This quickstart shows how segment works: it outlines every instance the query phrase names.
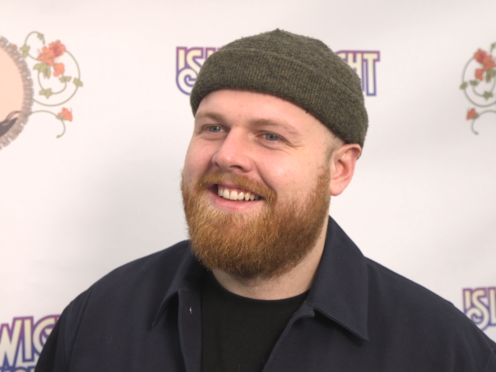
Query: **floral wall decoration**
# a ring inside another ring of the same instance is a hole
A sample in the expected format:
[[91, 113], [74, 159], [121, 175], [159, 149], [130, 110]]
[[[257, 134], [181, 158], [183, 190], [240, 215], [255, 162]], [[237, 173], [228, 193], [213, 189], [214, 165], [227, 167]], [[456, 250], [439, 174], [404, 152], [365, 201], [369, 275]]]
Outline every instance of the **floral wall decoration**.
[[46, 114], [51, 115], [62, 124], [60, 133], [55, 137], [59, 138], [66, 133], [66, 122], [73, 121], [73, 114], [71, 109], [67, 107], [67, 103], [72, 99], [83, 85], [80, 68], [75, 58], [70, 52], [64, 43], [58, 40], [47, 43], [43, 34], [33, 31], [27, 35], [21, 48], [10, 42], [4, 37], [0, 36], [0, 149], [11, 143], [21, 132], [27, 123], [30, 116], [34, 114]]
[[496, 114], [496, 99], [495, 95], [496, 79], [496, 65], [494, 53], [496, 47], [496, 43], [493, 43], [488, 51], [482, 49], [478, 49], [465, 65], [462, 75], [462, 83], [460, 87], [463, 91], [466, 97], [472, 106], [467, 111], [466, 119], [471, 121], [471, 129], [474, 134], [479, 134], [475, 129], [475, 122], [482, 116], [488, 113]]

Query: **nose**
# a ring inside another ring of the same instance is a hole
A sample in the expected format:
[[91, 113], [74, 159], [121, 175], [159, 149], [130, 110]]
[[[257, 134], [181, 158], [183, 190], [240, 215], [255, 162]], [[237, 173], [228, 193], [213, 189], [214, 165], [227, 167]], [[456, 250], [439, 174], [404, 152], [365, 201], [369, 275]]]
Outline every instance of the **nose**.
[[226, 171], [248, 172], [252, 169], [253, 165], [250, 153], [250, 142], [246, 135], [243, 132], [232, 129], [224, 139], [212, 159], [213, 164], [220, 168], [221, 170]]

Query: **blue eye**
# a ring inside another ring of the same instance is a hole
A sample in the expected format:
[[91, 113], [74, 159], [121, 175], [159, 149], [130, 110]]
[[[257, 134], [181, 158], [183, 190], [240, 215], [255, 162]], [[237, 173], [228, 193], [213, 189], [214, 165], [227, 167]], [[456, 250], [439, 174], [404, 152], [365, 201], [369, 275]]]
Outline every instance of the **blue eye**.
[[271, 142], [278, 141], [281, 139], [280, 137], [276, 135], [271, 133], [266, 133], [268, 134], [264, 134], [265, 139], [268, 141], [273, 141]]
[[211, 126], [207, 128], [208, 131], [212, 133], [220, 133], [222, 130], [223, 129], [219, 126]]

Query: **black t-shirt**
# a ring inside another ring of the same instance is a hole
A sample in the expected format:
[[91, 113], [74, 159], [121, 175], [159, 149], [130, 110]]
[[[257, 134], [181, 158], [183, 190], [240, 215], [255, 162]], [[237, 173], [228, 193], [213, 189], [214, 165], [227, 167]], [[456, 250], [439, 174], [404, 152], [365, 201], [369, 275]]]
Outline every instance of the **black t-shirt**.
[[279, 300], [257, 300], [239, 296], [228, 291], [219, 284], [211, 272], [206, 275], [202, 295], [202, 345], [201, 372], [258, 372], [262, 370], [273, 348], [293, 314], [300, 306], [307, 296], [307, 292], [291, 298]]

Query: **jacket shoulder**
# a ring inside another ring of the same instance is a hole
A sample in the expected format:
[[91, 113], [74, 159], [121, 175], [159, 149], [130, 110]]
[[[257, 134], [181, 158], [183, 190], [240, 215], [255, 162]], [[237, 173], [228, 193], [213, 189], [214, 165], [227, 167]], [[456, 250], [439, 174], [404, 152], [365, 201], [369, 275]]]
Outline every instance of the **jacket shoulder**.
[[183, 241], [163, 250], [128, 263], [110, 272], [73, 300], [64, 311], [63, 318], [69, 330], [66, 334], [75, 336], [80, 333], [79, 326], [83, 324], [91, 324], [95, 334], [99, 324], [103, 327], [110, 322], [118, 322], [124, 324], [133, 318], [133, 325], [145, 329], [149, 328], [153, 321], [164, 297], [183, 261], [191, 255], [188, 241]]
[[165, 285], [173, 280], [175, 274], [181, 262], [189, 252], [189, 241], [182, 241], [170, 247], [141, 258], [135, 260], [125, 264], [113, 270], [94, 283], [90, 290], [94, 288], [103, 289], [116, 285], [121, 286], [125, 283], [141, 282], [143, 280], [151, 281], [159, 279]]
[[93, 301], [100, 300], [107, 300], [98, 304], [101, 305], [111, 299], [117, 300], [132, 299], [135, 301], [142, 297], [149, 297], [155, 294], [165, 294], [183, 260], [190, 255], [188, 241], [182, 241], [168, 248], [130, 262], [123, 265], [111, 271], [96, 282], [72, 302], [70, 306], [74, 303], [79, 303], [86, 298]]
[[452, 370], [469, 371], [475, 370], [496, 372], [496, 343], [490, 339], [464, 314], [448, 301], [422, 286], [369, 259], [366, 259], [369, 287], [369, 314], [373, 317], [373, 321], [369, 322], [370, 334], [395, 340], [404, 349], [423, 349], [426, 355], [438, 355], [440, 361], [441, 355], [450, 360], [456, 367]]
[[40, 357], [40, 371], [67, 371], [76, 350], [80, 358], [88, 354], [90, 349], [92, 354], [98, 353], [103, 354], [115, 349], [112, 345], [119, 339], [131, 339], [148, 334], [161, 303], [175, 276], [184, 261], [191, 257], [188, 241], [183, 241], [171, 247], [128, 263], [110, 272], [73, 300], [65, 309], [47, 341]]

